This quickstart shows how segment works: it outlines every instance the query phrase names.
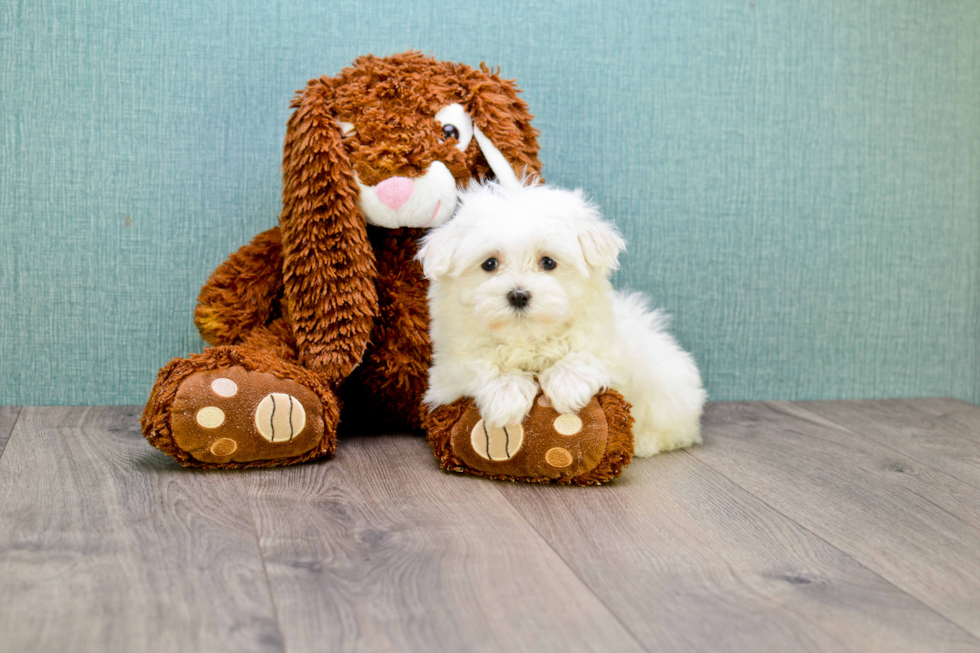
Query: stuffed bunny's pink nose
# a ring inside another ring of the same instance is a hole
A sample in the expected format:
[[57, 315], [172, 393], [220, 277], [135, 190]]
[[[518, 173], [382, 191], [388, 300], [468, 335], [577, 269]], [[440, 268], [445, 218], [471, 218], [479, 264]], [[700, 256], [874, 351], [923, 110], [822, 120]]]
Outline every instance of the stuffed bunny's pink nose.
[[413, 192], [414, 188], [414, 183], [411, 178], [403, 177], [391, 177], [381, 182], [375, 186], [375, 191], [379, 200], [391, 209], [396, 211], [409, 199]]

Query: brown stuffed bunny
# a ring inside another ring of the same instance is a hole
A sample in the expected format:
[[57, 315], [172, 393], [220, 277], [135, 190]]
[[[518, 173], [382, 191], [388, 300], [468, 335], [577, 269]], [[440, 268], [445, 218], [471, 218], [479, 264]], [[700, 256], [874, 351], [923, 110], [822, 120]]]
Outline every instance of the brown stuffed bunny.
[[294, 100], [285, 138], [283, 206], [279, 227], [266, 231], [235, 253], [215, 271], [200, 293], [194, 320], [210, 347], [200, 354], [172, 361], [160, 371], [141, 421], [147, 441], [185, 465], [207, 467], [275, 466], [305, 461], [334, 452], [342, 404], [347, 424], [418, 428], [430, 354], [425, 281], [415, 255], [423, 229], [441, 224], [453, 214], [457, 187], [474, 178], [539, 172], [537, 132], [514, 84], [483, 66], [479, 70], [410, 53], [384, 58], [362, 56], [337, 76], [314, 79]]

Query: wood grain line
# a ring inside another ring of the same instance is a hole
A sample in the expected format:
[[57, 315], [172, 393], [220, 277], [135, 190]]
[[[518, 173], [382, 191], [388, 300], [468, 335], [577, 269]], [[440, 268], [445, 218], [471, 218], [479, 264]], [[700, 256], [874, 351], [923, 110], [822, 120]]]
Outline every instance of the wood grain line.
[[631, 635], [497, 491], [495, 482], [440, 472], [425, 441], [415, 436], [373, 436], [344, 438], [335, 459], [288, 469], [267, 470], [247, 475], [246, 484], [255, 513], [263, 553], [288, 650], [377, 651], [511, 651], [643, 651]]
[[0, 406], [0, 460], [2, 458], [6, 445], [15, 427], [18, 418], [22, 410], [21, 406]]
[[0, 632], [4, 633], [4, 649], [20, 651], [283, 651], [282, 640], [275, 622], [240, 473], [187, 471], [147, 445], [138, 431], [139, 406], [104, 408], [24, 408], [0, 465]]
[[948, 397], [910, 400], [915, 408], [933, 416], [942, 418], [956, 423], [967, 430], [974, 437], [980, 437], [980, 406], [957, 399]]
[[980, 535], [980, 491], [915, 460], [787, 402], [711, 404], [705, 414], [705, 434], [711, 445], [692, 450], [691, 454], [732, 481], [976, 636], [980, 635], [980, 560], [976, 553]]
[[922, 399], [918, 400], [895, 399], [889, 400], [836, 401], [830, 402], [795, 402], [807, 411], [910, 457], [975, 488], [980, 489], [980, 409], [974, 407], [975, 419], [972, 425], [962, 423], [947, 412], [943, 400]]
[[567, 488], [501, 484], [498, 489], [648, 650], [665, 651], [715, 650], [735, 651], [786, 650], [802, 651], [979, 650], [980, 640], [712, 470], [684, 451], [635, 461], [620, 480], [599, 488]]
[[980, 409], [951, 399], [710, 404], [704, 420], [705, 446], [637, 461], [608, 487], [574, 488], [501, 483], [439, 471], [424, 440], [409, 435], [346, 438], [335, 459], [291, 468], [239, 472], [186, 470], [147, 446], [138, 431], [139, 407], [0, 408], [0, 648], [21, 651], [158, 651], [455, 650], [670, 651], [846, 650], [980, 651], [980, 490], [971, 484], [980, 426]]

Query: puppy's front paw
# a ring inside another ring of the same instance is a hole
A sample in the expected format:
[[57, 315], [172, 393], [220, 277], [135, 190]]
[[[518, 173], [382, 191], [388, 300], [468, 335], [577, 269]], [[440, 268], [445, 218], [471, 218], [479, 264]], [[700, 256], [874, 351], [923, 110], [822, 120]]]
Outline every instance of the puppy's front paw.
[[596, 361], [576, 360], [560, 363], [544, 371], [539, 378], [541, 386], [556, 411], [563, 414], [568, 413], [576, 414], [586, 406], [595, 394], [609, 385], [609, 377], [603, 366]]
[[531, 410], [535, 398], [538, 393], [538, 385], [532, 378], [515, 375], [503, 375], [487, 383], [486, 387], [475, 397], [480, 413], [486, 425], [491, 428], [508, 426], [521, 423]]

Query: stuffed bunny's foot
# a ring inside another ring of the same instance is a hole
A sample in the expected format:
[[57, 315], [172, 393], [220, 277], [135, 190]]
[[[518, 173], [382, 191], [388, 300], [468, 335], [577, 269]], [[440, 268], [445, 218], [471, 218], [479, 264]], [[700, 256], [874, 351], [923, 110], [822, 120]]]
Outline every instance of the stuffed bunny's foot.
[[338, 409], [332, 394], [311, 372], [280, 359], [262, 360], [267, 354], [230, 347], [218, 347], [186, 360], [178, 359], [162, 370], [143, 417], [144, 434], [150, 442], [185, 465], [212, 467], [273, 466], [299, 462], [332, 452], [336, 446], [335, 431]]
[[500, 427], [486, 423], [472, 398], [464, 398], [436, 409], [424, 417], [427, 437], [443, 469], [502, 480], [585, 485], [601, 484], [616, 478], [629, 463], [633, 452], [632, 421], [629, 404], [615, 391], [606, 391], [593, 398], [578, 413], [559, 413], [544, 394], [539, 394], [526, 418], [522, 422]]

